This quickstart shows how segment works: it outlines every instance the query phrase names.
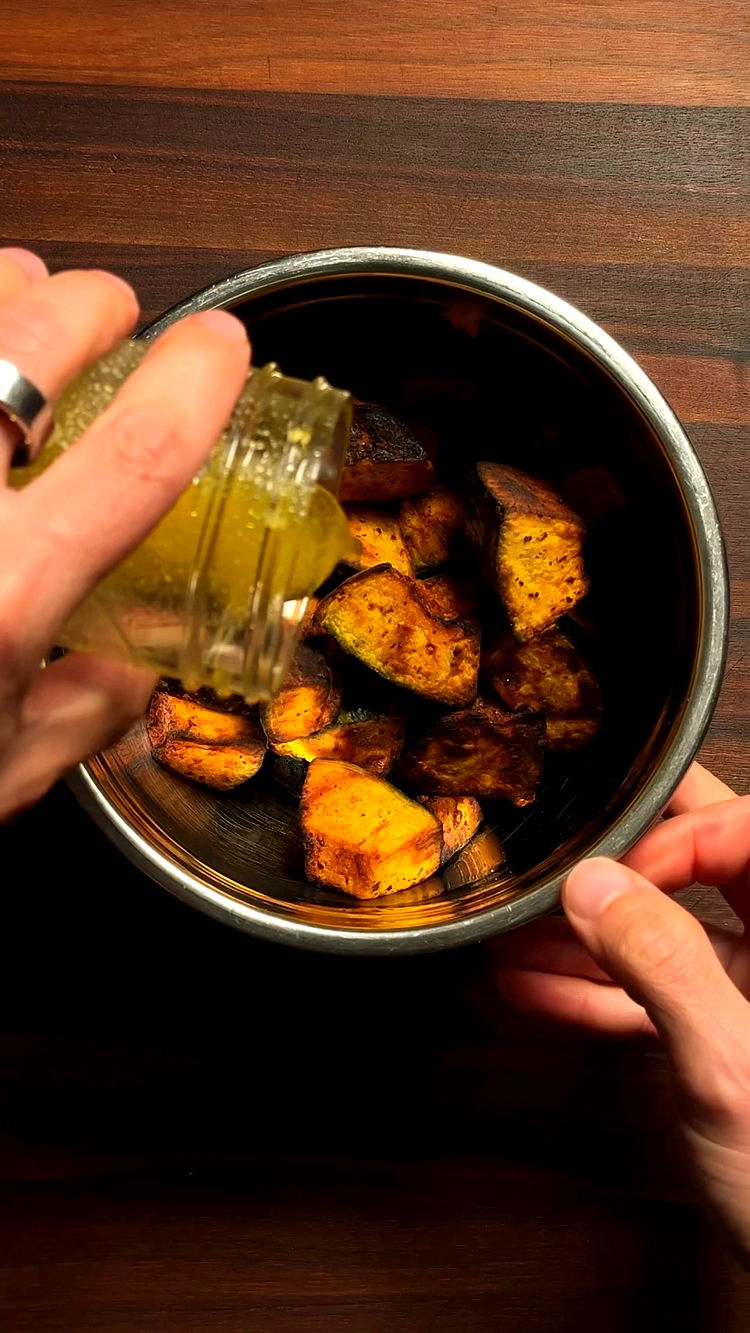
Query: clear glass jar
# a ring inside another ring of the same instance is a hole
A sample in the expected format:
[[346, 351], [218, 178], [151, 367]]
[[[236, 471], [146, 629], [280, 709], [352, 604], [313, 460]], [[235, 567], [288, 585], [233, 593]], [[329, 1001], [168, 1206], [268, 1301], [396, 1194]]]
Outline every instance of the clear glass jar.
[[[189, 690], [207, 685], [220, 694], [239, 693], [251, 702], [272, 697], [288, 669], [309, 597], [353, 546], [344, 514], [335, 499], [348, 439], [351, 413], [349, 395], [331, 387], [321, 377], [310, 383], [285, 377], [274, 364], [252, 370], [229, 423], [204, 467], [168, 514], [132, 554], [101, 583], [71, 617], [58, 638], [61, 647], [126, 659], [182, 681]], [[91, 367], [68, 388], [57, 403], [53, 431], [34, 464], [13, 474], [13, 484], [24, 485], [74, 443], [109, 403], [121, 384], [145, 355], [147, 344], [127, 341]]]

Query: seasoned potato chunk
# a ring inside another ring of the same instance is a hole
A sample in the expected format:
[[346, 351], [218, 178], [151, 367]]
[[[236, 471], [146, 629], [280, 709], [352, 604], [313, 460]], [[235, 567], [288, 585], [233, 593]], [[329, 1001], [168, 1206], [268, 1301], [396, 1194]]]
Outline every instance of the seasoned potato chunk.
[[425, 495], [403, 501], [398, 515], [404, 540], [411, 555], [416, 572], [421, 572], [444, 564], [449, 558], [461, 524], [462, 508], [459, 498], [451, 492], [441, 487]]
[[318, 610], [318, 625], [336, 639], [343, 649], [392, 682], [438, 702], [459, 705], [471, 702], [476, 695], [479, 660], [479, 631], [459, 621], [449, 623], [428, 611], [416, 589], [414, 582], [386, 565], [353, 576], [324, 599]]
[[298, 646], [291, 669], [275, 698], [261, 707], [261, 719], [266, 736], [271, 743], [289, 741], [308, 735], [329, 725], [337, 716], [341, 701], [340, 689], [328, 662], [322, 654], [305, 642]]
[[229, 790], [252, 778], [261, 767], [266, 751], [266, 739], [256, 718], [245, 714], [214, 711], [203, 706], [188, 695], [176, 697], [160, 690], [152, 696], [147, 719], [147, 732], [154, 757], [158, 762], [183, 776], [220, 790]]
[[441, 859], [444, 864], [468, 844], [481, 825], [483, 816], [480, 804], [474, 797], [420, 796], [419, 800], [440, 822], [443, 835], [443, 849]]
[[467, 498], [464, 519], [465, 533], [481, 553], [484, 575], [495, 588], [506, 609], [513, 633], [521, 640], [526, 640], [550, 627], [585, 595], [589, 586], [584, 571], [582, 550], [585, 531], [584, 523], [544, 482], [497, 463], [478, 463]]
[[379, 777], [341, 760], [317, 759], [310, 764], [303, 789], [300, 812], [307, 876], [311, 881], [329, 885], [358, 898], [371, 899], [407, 889], [434, 874], [440, 866], [442, 839], [441, 824], [430, 812]]
[[422, 601], [432, 613], [446, 620], [460, 619], [470, 622], [477, 620], [479, 610], [479, 599], [476, 586], [467, 580], [463, 580], [450, 575], [435, 575], [418, 581], [415, 586]]
[[397, 775], [415, 790], [432, 795], [507, 798], [521, 808], [534, 800], [541, 776], [543, 753], [540, 743], [544, 732], [541, 720], [522, 714], [513, 714], [480, 700], [472, 709], [452, 713], [441, 719], [403, 758]]
[[382, 501], [401, 498], [429, 490], [434, 484], [434, 468], [425, 448], [405, 423], [382, 407], [369, 403], [355, 404], [348, 447], [343, 470], [339, 496], [342, 501]]
[[510, 635], [504, 636], [489, 649], [482, 663], [495, 691], [508, 708], [563, 714], [596, 712], [601, 704], [599, 687], [591, 669], [566, 635], [556, 627], [526, 642], [519, 642]]
[[360, 554], [347, 562], [356, 570], [364, 570], [386, 563], [405, 575], [413, 574], [413, 566], [396, 516], [381, 508], [349, 505], [345, 507], [351, 533], [360, 544]]
[[341, 712], [332, 725], [307, 737], [276, 744], [272, 747], [277, 754], [310, 761], [319, 758], [342, 759], [381, 776], [387, 774], [399, 758], [404, 743], [405, 723], [402, 717], [372, 714], [362, 709]]
[[571, 751], [584, 748], [591, 744], [600, 730], [601, 720], [598, 712], [585, 715], [558, 715], [550, 714], [545, 717], [545, 737], [547, 747], [552, 750]]

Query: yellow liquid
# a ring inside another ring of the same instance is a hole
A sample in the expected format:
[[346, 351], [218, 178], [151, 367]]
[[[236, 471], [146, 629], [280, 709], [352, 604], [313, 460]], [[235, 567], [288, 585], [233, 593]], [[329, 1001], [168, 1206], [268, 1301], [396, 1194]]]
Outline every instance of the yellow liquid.
[[[179, 654], [186, 685], [209, 684], [220, 691], [238, 688], [236, 672], [224, 670], [220, 653], [212, 664], [206, 645], [212, 635], [237, 643], [249, 619], [284, 617], [284, 608], [312, 594], [354, 547], [344, 514], [333, 495], [321, 485], [300, 487], [296, 474], [281, 473], [274, 465], [281, 443], [294, 446], [301, 458], [310, 442], [310, 432], [275, 418], [272, 404], [259, 428], [252, 396], [242, 398], [224, 435], [204, 468], [150, 535], [105, 579], [69, 620], [59, 638], [64, 647], [129, 657], [165, 674], [176, 673], [175, 662]], [[104, 410], [124, 378], [138, 365], [146, 349], [143, 344], [123, 343], [71, 384], [56, 406], [54, 431], [33, 467], [12, 474], [14, 484], [24, 485], [75, 442], [91, 422]], [[201, 623], [192, 632], [192, 648], [185, 663], [186, 620], [191, 624], [197, 617]], [[254, 389], [274, 382], [267, 369], [255, 372]]]

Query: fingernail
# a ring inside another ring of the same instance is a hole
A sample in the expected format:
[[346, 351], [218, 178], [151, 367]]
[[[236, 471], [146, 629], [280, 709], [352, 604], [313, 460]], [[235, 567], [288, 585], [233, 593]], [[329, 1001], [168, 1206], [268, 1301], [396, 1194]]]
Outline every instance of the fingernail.
[[567, 878], [563, 892], [564, 908], [579, 918], [590, 920], [598, 918], [613, 901], [633, 887], [631, 872], [619, 863], [605, 858], [593, 858], [578, 865]]
[[104, 269], [93, 269], [89, 272], [108, 282], [119, 290], [122, 294], [126, 295], [131, 304], [137, 302], [137, 298], [131, 285], [125, 280], [116, 274]]
[[246, 344], [248, 339], [247, 331], [241, 321], [226, 311], [218, 310], [208, 310], [198, 313], [193, 317], [195, 321], [217, 332], [231, 342]]
[[31, 251], [17, 247], [3, 247], [1, 253], [17, 264], [33, 282], [48, 276], [48, 270], [43, 260]]

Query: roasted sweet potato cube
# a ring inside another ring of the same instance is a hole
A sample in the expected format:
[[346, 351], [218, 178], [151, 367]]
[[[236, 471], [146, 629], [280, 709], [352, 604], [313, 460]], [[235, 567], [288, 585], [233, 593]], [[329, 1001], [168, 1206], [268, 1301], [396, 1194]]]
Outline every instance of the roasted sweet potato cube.
[[593, 742], [601, 728], [601, 716], [597, 712], [581, 715], [572, 714], [564, 715], [549, 714], [545, 718], [545, 743], [550, 750], [571, 751], [585, 748]]
[[432, 614], [421, 600], [414, 582], [386, 565], [353, 576], [324, 599], [318, 611], [318, 625], [336, 639], [344, 650], [393, 683], [438, 702], [459, 705], [471, 702], [476, 695], [479, 658], [479, 631], [459, 621], [450, 623]]
[[363, 570], [387, 563], [400, 572], [410, 576], [414, 572], [411, 558], [405, 544], [396, 514], [382, 508], [348, 505], [345, 507], [351, 533], [360, 544], [360, 554], [347, 562], [352, 568]]
[[379, 777], [345, 761], [318, 758], [310, 764], [302, 795], [300, 811], [307, 878], [337, 888], [355, 897], [370, 899], [407, 889], [434, 874], [440, 866], [442, 839], [441, 824], [430, 812]]
[[446, 620], [462, 619], [469, 623], [476, 621], [479, 613], [479, 599], [476, 585], [467, 580], [448, 575], [434, 575], [427, 578], [418, 580], [416, 586], [418, 594], [423, 602], [432, 613]]
[[481, 555], [483, 572], [505, 606], [513, 632], [518, 639], [526, 640], [550, 627], [586, 594], [588, 585], [584, 570], [582, 549], [585, 532], [583, 521], [544, 482], [497, 463], [478, 463], [464, 505], [464, 530]]
[[236, 787], [255, 775], [261, 767], [266, 751], [266, 738], [256, 718], [245, 714], [214, 711], [203, 706], [188, 695], [177, 697], [158, 690], [152, 698], [147, 719], [147, 732], [154, 756], [161, 764], [185, 777], [218, 789], [227, 790]]
[[311, 734], [329, 725], [337, 716], [341, 701], [341, 692], [330, 665], [322, 653], [304, 641], [297, 648], [291, 669], [275, 698], [261, 707], [261, 719], [267, 739], [273, 743], [288, 741]]
[[432, 727], [403, 758], [397, 776], [416, 791], [431, 795], [507, 798], [520, 807], [530, 804], [535, 798], [542, 771], [543, 752], [540, 743], [543, 736], [543, 722], [528, 715], [510, 713], [480, 700], [473, 708], [449, 714]]
[[519, 642], [511, 635], [503, 636], [488, 651], [483, 660], [483, 666], [497, 695], [511, 709], [524, 709], [534, 712], [568, 714], [597, 712], [601, 703], [599, 687], [592, 670], [567, 636], [556, 627], [525, 642]]
[[347, 452], [344, 464], [339, 496], [342, 501], [382, 501], [402, 498], [429, 490], [434, 484], [434, 467], [425, 448], [406, 424], [384, 408], [372, 403], [355, 404]]
[[474, 797], [420, 796], [419, 800], [440, 822], [443, 835], [443, 849], [441, 859], [444, 864], [468, 844], [481, 825], [483, 816], [480, 804]]
[[374, 773], [384, 776], [391, 770], [401, 754], [405, 736], [405, 720], [396, 716], [369, 714], [364, 710], [342, 711], [332, 725], [307, 737], [276, 744], [272, 747], [277, 754], [309, 761], [319, 758], [327, 758], [345, 760]]
[[438, 488], [428, 494], [402, 501], [399, 513], [399, 519], [404, 540], [413, 560], [414, 568], [418, 573], [442, 565], [449, 559], [462, 520], [462, 506], [458, 496], [442, 488]]

